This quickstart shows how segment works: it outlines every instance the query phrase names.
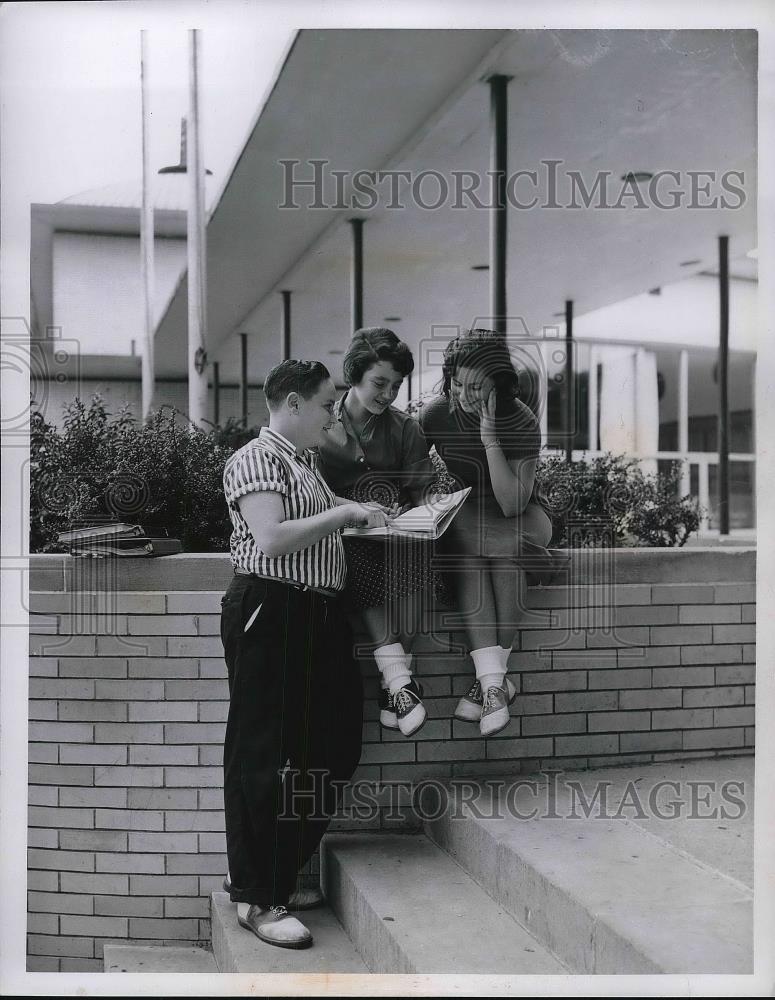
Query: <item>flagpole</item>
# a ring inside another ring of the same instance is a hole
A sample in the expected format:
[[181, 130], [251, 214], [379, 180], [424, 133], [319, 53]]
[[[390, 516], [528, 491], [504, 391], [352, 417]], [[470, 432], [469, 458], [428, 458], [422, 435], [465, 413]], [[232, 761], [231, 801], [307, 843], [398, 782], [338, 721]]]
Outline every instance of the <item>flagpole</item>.
[[140, 31], [141, 103], [142, 161], [142, 196], [140, 226], [140, 239], [142, 278], [144, 302], [144, 335], [141, 365], [142, 391], [142, 411], [143, 421], [147, 418], [153, 403], [155, 387], [155, 365], [154, 348], [155, 326], [155, 257], [152, 176], [150, 160], [150, 114], [148, 64], [147, 30]]
[[199, 79], [201, 68], [201, 48], [199, 29], [189, 29], [189, 110], [187, 130], [188, 140], [188, 165], [187, 169], [188, 187], [187, 244], [188, 266], [188, 390], [189, 418], [195, 424], [201, 426], [208, 415], [208, 386], [206, 312], [206, 265], [205, 240], [204, 175], [199, 100]]

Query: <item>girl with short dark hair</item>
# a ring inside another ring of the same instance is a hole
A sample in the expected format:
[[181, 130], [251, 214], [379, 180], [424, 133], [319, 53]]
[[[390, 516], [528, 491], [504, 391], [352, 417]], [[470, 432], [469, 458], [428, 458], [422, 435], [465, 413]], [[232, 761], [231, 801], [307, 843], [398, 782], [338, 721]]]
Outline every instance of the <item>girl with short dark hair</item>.
[[[434, 474], [423, 432], [417, 420], [393, 406], [404, 379], [414, 368], [411, 350], [387, 328], [366, 328], [355, 332], [343, 360], [343, 372], [349, 389], [334, 407], [337, 421], [320, 448], [320, 471], [338, 497], [395, 509], [421, 503]], [[412, 638], [420, 626], [420, 596], [432, 583], [431, 546], [428, 542], [406, 538], [372, 540], [346, 536], [345, 541], [348, 569], [347, 591], [352, 607], [358, 612], [375, 647], [374, 655], [381, 679], [380, 722], [409, 736], [416, 732], [427, 719], [421, 689], [412, 676]]]

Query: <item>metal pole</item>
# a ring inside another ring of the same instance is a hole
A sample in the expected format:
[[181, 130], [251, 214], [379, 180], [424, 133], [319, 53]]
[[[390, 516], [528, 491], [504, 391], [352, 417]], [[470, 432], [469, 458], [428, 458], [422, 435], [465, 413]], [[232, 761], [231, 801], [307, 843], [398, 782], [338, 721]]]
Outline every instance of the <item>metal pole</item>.
[[597, 371], [597, 347], [591, 346], [589, 352], [588, 387], [588, 450], [593, 452], [598, 450], [597, 439], [597, 420], [598, 398]]
[[729, 305], [728, 236], [719, 236], [719, 285], [720, 329], [718, 363], [719, 401], [719, 455], [718, 486], [719, 528], [721, 536], [729, 534], [729, 406], [728, 395]]
[[689, 411], [688, 398], [689, 376], [689, 352], [683, 348], [679, 355], [678, 413], [678, 451], [682, 454], [680, 480], [680, 489], [682, 497], [688, 495], [690, 491], [690, 467], [687, 457], [689, 449]]
[[494, 331], [506, 334], [507, 302], [506, 279], [507, 245], [507, 210], [506, 189], [508, 150], [508, 105], [507, 86], [511, 77], [497, 74], [489, 77], [490, 91], [490, 127], [491, 131], [490, 160], [490, 169], [493, 185], [493, 196], [490, 208], [490, 310]]
[[566, 460], [569, 464], [572, 460], [573, 446], [574, 387], [573, 354], [573, 300], [565, 300], [565, 348], [565, 415], [564, 425], [565, 435], [565, 454]]
[[352, 326], [353, 332], [363, 327], [363, 219], [354, 218], [349, 220], [352, 228], [352, 256], [351, 279], [351, 298]]
[[155, 298], [154, 235], [153, 196], [151, 187], [152, 179], [150, 156], [149, 86], [148, 73], [147, 30], [140, 31], [141, 93], [142, 165], [142, 194], [140, 232], [142, 278], [144, 299], [144, 335], [141, 365], [142, 393], [142, 418], [146, 419], [153, 404], [155, 373], [154, 348], [155, 324], [154, 308]]
[[207, 416], [208, 404], [206, 309], [205, 217], [204, 198], [204, 174], [199, 106], [199, 80], [201, 61], [200, 31], [192, 28], [189, 32], [189, 115], [187, 120], [188, 158], [187, 174], [189, 195], [187, 221], [188, 289], [188, 392], [189, 418], [194, 424], [201, 425]]
[[[642, 347], [637, 347], [632, 355], [633, 413], [634, 422], [633, 449], [635, 458], [640, 458], [643, 453], [642, 435], [640, 431], [641, 392], [640, 379], [643, 351]], [[638, 465], [642, 468], [642, 462]]]
[[219, 363], [215, 362], [213, 365], [213, 398], [214, 422], [217, 426], [220, 421], [220, 391], [219, 368]]
[[282, 360], [287, 360], [291, 358], [291, 290], [281, 290], [283, 306], [282, 325]]
[[540, 359], [539, 376], [541, 385], [540, 389], [539, 404], [540, 408], [539, 417], [541, 441], [541, 447], [547, 446], [548, 441], [548, 406], [549, 368], [548, 359], [550, 355], [550, 346], [546, 341], [544, 332], [544, 337], [539, 344]]
[[240, 333], [240, 402], [242, 423], [244, 427], [248, 427], [248, 366], [247, 337], [247, 333]]

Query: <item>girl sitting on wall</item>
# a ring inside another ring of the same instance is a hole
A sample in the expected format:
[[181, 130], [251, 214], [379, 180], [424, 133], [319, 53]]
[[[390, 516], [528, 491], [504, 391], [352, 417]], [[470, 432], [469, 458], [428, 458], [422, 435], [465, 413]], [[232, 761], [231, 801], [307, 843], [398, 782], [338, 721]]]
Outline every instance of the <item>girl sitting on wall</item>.
[[436, 549], [449, 571], [445, 577], [461, 615], [465, 617], [469, 649], [477, 679], [455, 709], [457, 719], [479, 723], [481, 734], [489, 737], [509, 724], [509, 705], [516, 697], [516, 688], [507, 677], [507, 664], [520, 620], [523, 616], [521, 576], [526, 569], [551, 570], [558, 567], [547, 548], [552, 532], [551, 521], [535, 496], [535, 476], [540, 447], [540, 429], [533, 411], [517, 397], [518, 381], [504, 335], [474, 328], [453, 339], [444, 352], [442, 393], [420, 410], [420, 422], [429, 446], [434, 444], [459, 489], [470, 485], [472, 492], [445, 534], [436, 542]]

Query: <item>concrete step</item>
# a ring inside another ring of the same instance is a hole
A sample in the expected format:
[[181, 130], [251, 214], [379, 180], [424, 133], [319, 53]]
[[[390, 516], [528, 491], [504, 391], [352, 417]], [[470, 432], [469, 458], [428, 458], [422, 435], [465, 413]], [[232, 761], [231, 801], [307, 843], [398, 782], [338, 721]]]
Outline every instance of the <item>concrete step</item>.
[[328, 906], [298, 913], [299, 919], [308, 927], [313, 936], [313, 947], [300, 950], [287, 949], [266, 944], [237, 923], [236, 906], [225, 892], [214, 892], [211, 897], [212, 946], [218, 971], [232, 973], [369, 973], [350, 939]]
[[421, 834], [327, 834], [321, 845], [322, 880], [328, 901], [373, 973], [400, 973], [561, 974], [569, 971], [491, 898], [458, 864]]
[[218, 969], [212, 952], [199, 947], [163, 946], [139, 946], [106, 944], [104, 948], [104, 971], [111, 973], [217, 973]]
[[[753, 971], [752, 940], [752, 891], [748, 886], [689, 853], [657, 832], [660, 827], [605, 814], [586, 818], [577, 803], [574, 819], [562, 784], [554, 782], [557, 798], [548, 800], [540, 788], [548, 779], [536, 776], [538, 795], [523, 777], [509, 788], [449, 786], [446, 808], [439, 809], [439, 790], [434, 790], [435, 801], [422, 805], [428, 819], [424, 825], [428, 836], [469, 872], [494, 900], [519, 921], [575, 972], [618, 974], [666, 973], [749, 974]], [[587, 771], [582, 781], [590, 802], [595, 775]], [[552, 800], [552, 809], [541, 807]], [[525, 818], [537, 809], [536, 818]]]

